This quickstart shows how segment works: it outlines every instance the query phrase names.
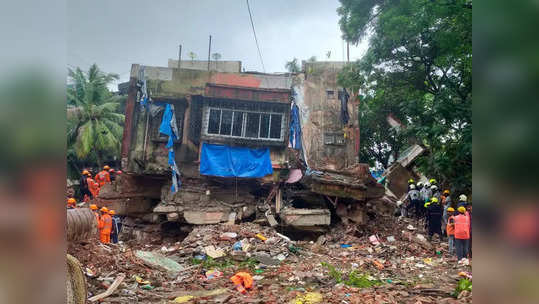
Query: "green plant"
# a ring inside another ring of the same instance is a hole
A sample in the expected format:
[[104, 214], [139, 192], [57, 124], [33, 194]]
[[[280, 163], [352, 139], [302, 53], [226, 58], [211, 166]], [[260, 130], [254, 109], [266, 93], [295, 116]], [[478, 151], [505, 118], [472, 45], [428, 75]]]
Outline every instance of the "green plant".
[[360, 288], [368, 288], [373, 286], [377, 286], [383, 284], [383, 282], [379, 280], [369, 278], [369, 275], [365, 274], [361, 274], [354, 270], [347, 274], [344, 273], [337, 270], [334, 266], [330, 264], [325, 262], [321, 262], [321, 265], [327, 268], [329, 272], [330, 277], [334, 279], [338, 283], [342, 283], [349, 286]]
[[469, 280], [465, 278], [461, 278], [463, 279], [460, 279], [453, 293], [452, 292], [452, 296], [457, 297], [463, 291], [467, 291], [471, 292], [472, 290], [472, 281]]

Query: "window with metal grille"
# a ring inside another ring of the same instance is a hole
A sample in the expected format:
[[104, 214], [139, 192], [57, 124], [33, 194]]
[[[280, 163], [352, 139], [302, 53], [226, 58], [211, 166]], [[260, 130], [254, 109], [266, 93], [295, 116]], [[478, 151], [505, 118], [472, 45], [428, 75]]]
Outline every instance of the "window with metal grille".
[[284, 139], [284, 124], [283, 113], [270, 112], [237, 110], [207, 107], [205, 112], [207, 123], [205, 130], [205, 135], [223, 137], [253, 139], [258, 140], [281, 141]]

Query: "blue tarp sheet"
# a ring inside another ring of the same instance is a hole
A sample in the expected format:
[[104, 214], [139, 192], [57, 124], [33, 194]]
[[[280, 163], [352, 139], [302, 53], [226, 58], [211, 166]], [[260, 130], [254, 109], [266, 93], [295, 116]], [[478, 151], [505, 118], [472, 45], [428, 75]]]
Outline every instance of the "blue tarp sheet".
[[273, 173], [270, 156], [269, 148], [252, 149], [243, 147], [232, 147], [224, 145], [219, 145], [203, 143], [201, 154], [200, 169], [200, 174], [213, 176], [228, 177], [259, 178]]

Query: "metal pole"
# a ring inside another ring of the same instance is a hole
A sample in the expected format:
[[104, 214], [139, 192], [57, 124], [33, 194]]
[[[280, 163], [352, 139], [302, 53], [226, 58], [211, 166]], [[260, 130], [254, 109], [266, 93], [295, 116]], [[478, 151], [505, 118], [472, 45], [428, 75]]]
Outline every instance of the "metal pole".
[[179, 70], [181, 66], [181, 56], [182, 50], [182, 46], [180, 43], [179, 48], [179, 54], [178, 61], [178, 65], [177, 66]]
[[211, 47], [211, 43], [212, 37], [210, 34], [209, 38], [209, 42], [208, 57], [208, 72], [210, 69], [210, 61]]

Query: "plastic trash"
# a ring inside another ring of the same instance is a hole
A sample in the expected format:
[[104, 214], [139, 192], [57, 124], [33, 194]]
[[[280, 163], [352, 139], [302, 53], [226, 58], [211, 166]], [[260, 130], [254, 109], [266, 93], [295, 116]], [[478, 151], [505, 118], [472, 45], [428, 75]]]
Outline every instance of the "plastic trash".
[[148, 284], [146, 285], [141, 286], [141, 288], [146, 290], [150, 290], [154, 289], [154, 287]]
[[151, 282], [147, 280], [143, 280], [143, 278], [139, 276], [135, 275], [134, 278], [136, 282], [142, 285], [152, 284], [151, 283]]
[[259, 239], [263, 241], [266, 241], [267, 239], [266, 237], [259, 233], [258, 232], [255, 236]]
[[416, 230], [416, 228], [411, 225], [409, 225], [408, 224], [407, 229], [411, 231]]
[[394, 236], [388, 236], [387, 239], [388, 242], [395, 242], [395, 240], [396, 240]]
[[418, 240], [422, 241], [426, 241], [426, 238], [421, 234], [417, 234], [416, 236]]
[[243, 248], [242, 243], [241, 241], [238, 241], [234, 243], [233, 246], [233, 250], [236, 251], [242, 251]]
[[224, 274], [218, 270], [214, 269], [212, 269], [207, 271], [206, 270], [205, 276], [206, 274], [206, 279], [209, 280], [221, 277]]
[[321, 293], [315, 292], [308, 292], [304, 294], [298, 294], [297, 296], [292, 303], [297, 304], [312, 304], [321, 303], [323, 299], [323, 295]]
[[371, 243], [372, 244], [375, 246], [379, 245], [380, 243], [377, 237], [375, 236], [377, 235], [371, 235], [370, 237], [369, 235], [369, 240]]
[[186, 295], [188, 296], [182, 296], [175, 298], [173, 302], [176, 303], [186, 303], [191, 300], [195, 298], [195, 297], [191, 295]]
[[348, 248], [352, 247], [352, 245], [346, 244], [341, 244], [340, 247], [343, 248]]
[[234, 284], [239, 292], [243, 294], [247, 293], [247, 289], [251, 289], [253, 286], [253, 280], [252, 276], [248, 273], [244, 272], [239, 272], [234, 275], [234, 276], [230, 277], [230, 279]]
[[222, 233], [220, 236], [221, 239], [228, 240], [237, 238], [237, 233], [231, 232], [224, 232], [226, 233]]

